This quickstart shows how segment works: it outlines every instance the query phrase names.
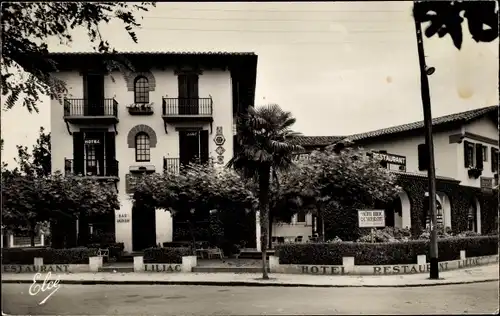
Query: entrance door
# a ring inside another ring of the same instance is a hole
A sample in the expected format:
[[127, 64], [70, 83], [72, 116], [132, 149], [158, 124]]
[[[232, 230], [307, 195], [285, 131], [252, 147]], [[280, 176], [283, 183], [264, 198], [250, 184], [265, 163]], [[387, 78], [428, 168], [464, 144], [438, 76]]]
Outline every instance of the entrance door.
[[132, 245], [133, 251], [141, 251], [147, 248], [156, 246], [156, 234], [155, 213], [155, 209], [153, 208], [134, 206], [132, 209]]
[[105, 114], [104, 107], [104, 76], [101, 74], [87, 74], [84, 79], [85, 99], [85, 114], [91, 116], [101, 116]]
[[198, 75], [194, 74], [182, 74], [178, 76], [179, 102], [179, 115], [195, 115], [199, 114], [199, 103], [198, 80]]
[[105, 176], [105, 145], [104, 141], [105, 137], [105, 132], [86, 132], [84, 136], [85, 152], [85, 175], [90, 176]]
[[199, 131], [179, 131], [179, 144], [180, 148], [179, 155], [181, 165], [186, 165], [190, 163], [196, 162], [196, 160], [200, 157], [199, 153], [200, 145]]
[[202, 163], [207, 163], [209, 158], [208, 141], [208, 130], [202, 130], [200, 131], [179, 131], [179, 143], [180, 147], [179, 156], [181, 165], [186, 165], [193, 162]]

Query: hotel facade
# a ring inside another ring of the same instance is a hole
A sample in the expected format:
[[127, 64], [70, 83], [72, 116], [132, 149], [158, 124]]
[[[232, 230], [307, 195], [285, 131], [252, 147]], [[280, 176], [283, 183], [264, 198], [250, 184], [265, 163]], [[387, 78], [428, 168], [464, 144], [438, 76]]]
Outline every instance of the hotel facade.
[[131, 198], [134, 177], [144, 173], [161, 172], [166, 168], [178, 169], [182, 165], [193, 161], [212, 162], [217, 166], [223, 167], [234, 153], [235, 117], [254, 101], [257, 55], [249, 53], [208, 52], [204, 53], [150, 52], [121, 53], [119, 57], [127, 59], [134, 67], [134, 72], [107, 71], [106, 62], [113, 56], [94, 53], [53, 53], [50, 57], [58, 63], [58, 72], [53, 75], [65, 82], [68, 91], [63, 100], [51, 100], [51, 132], [52, 170], [99, 179], [117, 189], [121, 208], [114, 212], [114, 220], [100, 228], [114, 234], [116, 242], [124, 242], [126, 252], [130, 252], [172, 241], [174, 221], [169, 211], [159, 210], [149, 212], [134, 208]]
[[[444, 226], [454, 231], [473, 231], [484, 234], [495, 231], [498, 226], [498, 196], [494, 187], [498, 188], [499, 141], [498, 118], [498, 105], [449, 115], [433, 119], [433, 136], [436, 174], [437, 198], [441, 205], [438, 214]], [[428, 223], [427, 201], [428, 189], [427, 167], [428, 155], [425, 143], [424, 125], [422, 121], [353, 135], [324, 137], [308, 136], [299, 137], [296, 141], [308, 151], [325, 147], [347, 139], [353, 142], [354, 146], [361, 147], [381, 160], [382, 166], [397, 175], [398, 183], [402, 188], [397, 199], [385, 206], [386, 226], [412, 229], [412, 234], [418, 234]], [[312, 229], [312, 217], [307, 221], [302, 214], [303, 223], [298, 223], [295, 217], [293, 227], [277, 225], [273, 235], [293, 234], [306, 236], [315, 233]]]

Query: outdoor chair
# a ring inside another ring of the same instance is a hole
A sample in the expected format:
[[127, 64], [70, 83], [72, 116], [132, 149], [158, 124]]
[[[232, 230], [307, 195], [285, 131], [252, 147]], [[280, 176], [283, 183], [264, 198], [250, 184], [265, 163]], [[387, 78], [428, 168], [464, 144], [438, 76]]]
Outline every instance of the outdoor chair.
[[109, 248], [99, 248], [98, 251], [98, 256], [103, 258], [104, 261], [105, 257], [109, 262]]
[[295, 242], [301, 243], [303, 238], [303, 236], [297, 236], [295, 240]]
[[223, 259], [223, 255], [221, 249], [217, 247], [213, 248], [211, 248], [207, 249], [207, 253], [208, 259], [211, 259], [213, 255], [214, 256], [219, 256], [222, 261]]

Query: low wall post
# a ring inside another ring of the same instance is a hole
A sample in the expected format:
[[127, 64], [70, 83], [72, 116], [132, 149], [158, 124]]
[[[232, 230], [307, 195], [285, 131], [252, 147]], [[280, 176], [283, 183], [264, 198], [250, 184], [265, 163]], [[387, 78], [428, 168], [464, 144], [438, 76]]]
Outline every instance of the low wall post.
[[352, 257], [343, 257], [342, 260], [343, 261], [342, 265], [345, 269], [346, 272], [351, 273], [349, 272], [354, 272], [354, 268], [355, 264], [354, 259], [356, 258]]
[[418, 255], [417, 258], [417, 264], [420, 265], [426, 265], [427, 263], [426, 255]]
[[34, 260], [34, 266], [37, 267], [43, 266], [43, 258], [39, 257], [35, 257]]
[[183, 256], [182, 259], [182, 272], [192, 272], [192, 268], [197, 266], [197, 257], [195, 256]]
[[279, 257], [275, 256], [269, 256], [269, 266], [270, 272], [278, 272], [279, 268]]
[[101, 268], [103, 264], [103, 262], [102, 257], [98, 256], [94, 256], [96, 257], [89, 257], [89, 270], [92, 272], [98, 272], [99, 268]]
[[133, 265], [134, 269], [134, 272], [143, 272], [144, 270], [144, 263], [143, 256], [134, 256], [134, 261]]
[[465, 250], [461, 250], [460, 253], [460, 260], [465, 260], [466, 258], [466, 252]]

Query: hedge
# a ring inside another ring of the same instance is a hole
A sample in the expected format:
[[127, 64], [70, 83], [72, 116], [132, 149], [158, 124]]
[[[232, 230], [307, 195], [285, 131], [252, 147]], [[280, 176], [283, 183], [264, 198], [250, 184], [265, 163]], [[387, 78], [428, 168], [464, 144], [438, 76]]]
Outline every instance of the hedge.
[[185, 247], [164, 247], [162, 248], [156, 247], [152, 248], [144, 249], [144, 263], [182, 263], [182, 256], [191, 256], [192, 252], [191, 248]]
[[[427, 261], [430, 258], [429, 253], [430, 249], [428, 240], [411, 240], [413, 241], [378, 243], [368, 243], [346, 242], [290, 244], [281, 245], [277, 247], [276, 252], [280, 259], [280, 264], [299, 264], [322, 265], [342, 265], [342, 257], [355, 257], [355, 265], [382, 265], [413, 264], [417, 262], [417, 255], [427, 254]], [[446, 238], [438, 240], [438, 261], [448, 261], [460, 259], [460, 250], [465, 250], [467, 257], [472, 257], [492, 255], [498, 254], [498, 236], [481, 236], [477, 237], [458, 237]]]
[[93, 248], [73, 248], [65, 249], [43, 248], [9, 248], [7, 249], [2, 249], [2, 264], [9, 264], [32, 265], [34, 264], [34, 258], [39, 257], [43, 258], [43, 264], [89, 264], [89, 257], [97, 256], [97, 249]]

